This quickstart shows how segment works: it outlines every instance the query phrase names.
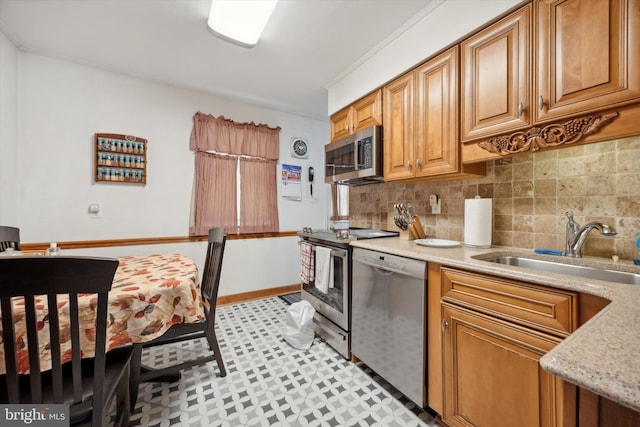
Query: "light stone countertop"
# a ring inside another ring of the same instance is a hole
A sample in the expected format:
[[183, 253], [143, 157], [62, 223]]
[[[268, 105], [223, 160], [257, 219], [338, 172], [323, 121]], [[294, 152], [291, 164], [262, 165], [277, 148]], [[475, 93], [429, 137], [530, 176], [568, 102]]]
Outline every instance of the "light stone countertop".
[[[608, 282], [477, 260], [471, 257], [498, 252], [509, 255], [526, 255], [527, 257], [557, 261], [557, 256], [536, 254], [531, 250], [497, 246], [483, 249], [460, 246], [449, 248], [438, 248], [421, 246], [412, 241], [408, 241], [397, 238], [383, 238], [352, 241], [352, 246], [388, 253], [497, 276], [600, 296], [612, 302], [543, 357], [540, 362], [543, 369], [569, 382], [640, 412], [640, 286]], [[629, 261], [620, 261], [615, 264], [610, 260], [586, 257], [578, 260], [562, 258], [563, 262], [595, 266], [640, 273], [640, 268]]]

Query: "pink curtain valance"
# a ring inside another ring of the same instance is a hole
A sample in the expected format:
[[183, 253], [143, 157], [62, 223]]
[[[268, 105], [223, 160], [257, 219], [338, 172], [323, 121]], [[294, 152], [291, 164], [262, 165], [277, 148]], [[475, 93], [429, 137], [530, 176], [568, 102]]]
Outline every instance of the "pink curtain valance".
[[208, 115], [198, 112], [193, 116], [193, 127], [190, 139], [190, 150], [195, 151], [215, 151], [221, 153], [258, 157], [271, 160], [279, 160], [279, 135], [280, 127], [272, 128], [265, 124], [245, 123], [239, 123], [221, 116], [217, 118], [210, 114]]

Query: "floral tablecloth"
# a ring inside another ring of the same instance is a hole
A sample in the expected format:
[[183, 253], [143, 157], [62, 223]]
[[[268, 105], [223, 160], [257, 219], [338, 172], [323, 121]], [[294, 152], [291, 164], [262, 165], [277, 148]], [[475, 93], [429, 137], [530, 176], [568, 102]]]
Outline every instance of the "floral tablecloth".
[[[176, 323], [192, 323], [204, 319], [197, 266], [190, 258], [177, 254], [154, 254], [152, 255], [120, 257], [109, 298], [107, 329], [107, 350], [130, 343], [141, 343], [150, 341], [160, 336]], [[79, 297], [81, 330], [82, 357], [94, 357], [95, 313], [95, 295], [91, 294]], [[37, 299], [36, 304], [40, 319], [39, 325], [40, 357], [42, 370], [51, 369], [51, 357], [49, 349], [48, 309], [46, 298]], [[26, 328], [20, 308], [24, 306], [22, 299], [15, 299], [14, 321], [17, 339], [19, 369], [21, 373], [29, 373], [29, 367], [26, 343]], [[59, 299], [57, 308], [60, 314], [60, 326], [63, 331], [69, 328], [68, 303], [67, 299]], [[70, 337], [63, 333], [61, 337], [63, 341], [62, 346], [63, 362], [70, 360]], [[0, 374], [5, 374], [4, 355], [4, 347], [0, 344]]]

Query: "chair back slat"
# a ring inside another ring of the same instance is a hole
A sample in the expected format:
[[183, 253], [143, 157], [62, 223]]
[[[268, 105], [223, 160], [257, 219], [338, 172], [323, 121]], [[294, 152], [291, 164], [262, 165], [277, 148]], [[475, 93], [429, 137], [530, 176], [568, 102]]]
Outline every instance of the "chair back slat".
[[[117, 259], [60, 256], [56, 257], [0, 257], [0, 304], [2, 320], [2, 336], [4, 341], [7, 390], [0, 390], [0, 395], [8, 395], [8, 403], [35, 403], [45, 399], [47, 403], [66, 403], [72, 405], [83, 401], [78, 295], [86, 294], [97, 295], [95, 353], [93, 365], [94, 388], [91, 393], [94, 400], [102, 402], [104, 391], [106, 334], [108, 295], [118, 263]], [[17, 360], [11, 297], [25, 296], [25, 321], [27, 325], [27, 345], [29, 349], [30, 390], [21, 390], [20, 371]], [[45, 320], [49, 327], [52, 370], [40, 373], [37, 321], [42, 321], [42, 306], [47, 301], [48, 316]], [[71, 354], [71, 378], [66, 378], [66, 369], [61, 348], [61, 328], [58, 310], [69, 310], [70, 318]], [[104, 416], [101, 405], [93, 405], [94, 425], [101, 425]], [[70, 381], [73, 389], [73, 401], [63, 401], [64, 381]], [[58, 301], [63, 302], [68, 297], [68, 302], [58, 309]], [[20, 398], [26, 391], [30, 394], [20, 402]], [[31, 357], [32, 345], [37, 357]], [[48, 388], [43, 393], [43, 384]]]
[[0, 303], [2, 318], [2, 324], [5, 359], [5, 366], [7, 386], [8, 404], [19, 404], [20, 387], [18, 379], [18, 370], [15, 343], [15, 332], [13, 318], [12, 302], [10, 297], [2, 297]]
[[203, 277], [201, 285], [202, 296], [207, 317], [215, 316], [215, 312], [216, 302], [219, 286], [223, 257], [226, 241], [226, 233], [222, 227], [209, 229], [208, 242], [208, 246], [203, 273]]
[[0, 253], [13, 246], [16, 250], [21, 250], [20, 243], [20, 235], [19, 228], [8, 226], [0, 226]]
[[[96, 322], [96, 341], [95, 364], [101, 366], [105, 366], [106, 358], [106, 331], [108, 298], [106, 293], [98, 295], [97, 313]], [[94, 384], [93, 399], [102, 402], [104, 399], [104, 382], [105, 374], [94, 376]], [[96, 407], [94, 404], [93, 415], [93, 425], [98, 425], [104, 419], [102, 406]]]
[[30, 371], [33, 375], [29, 376], [30, 382], [32, 403], [42, 404], [42, 384], [40, 364], [40, 352], [37, 325], [37, 319], [34, 296], [24, 296], [25, 314], [25, 318], [27, 330], [27, 343], [29, 366]]
[[60, 340], [59, 333], [54, 332], [60, 330], [59, 315], [57, 308], [57, 295], [48, 295], [48, 307], [50, 308], [48, 312], [50, 332], [49, 334], [52, 365], [52, 387], [54, 403], [59, 404], [63, 402], [63, 378], [61, 365], [62, 355], [61, 357]]
[[72, 357], [72, 378], [74, 394], [74, 403], [80, 403], [82, 400], [82, 383], [81, 360], [80, 341], [78, 319], [78, 303], [77, 299], [78, 295], [75, 293], [69, 293], [69, 300], [70, 322], [71, 353]]
[[0, 241], [0, 252], [3, 252], [12, 247], [16, 250], [21, 250], [20, 247], [19, 243], [15, 242], [6, 241], [2, 241], [1, 243]]

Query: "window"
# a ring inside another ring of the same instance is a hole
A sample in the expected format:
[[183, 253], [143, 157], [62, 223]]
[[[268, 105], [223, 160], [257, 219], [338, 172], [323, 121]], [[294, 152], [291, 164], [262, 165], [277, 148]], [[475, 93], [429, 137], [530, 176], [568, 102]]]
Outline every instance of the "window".
[[195, 165], [194, 202], [190, 235], [206, 235], [211, 227], [224, 227], [228, 234], [271, 232], [279, 230], [277, 206], [277, 175], [276, 171], [279, 148], [279, 127], [271, 128], [266, 125], [256, 125], [252, 123], [237, 123], [222, 117], [216, 118], [210, 115], [196, 113], [189, 147], [196, 152]]

